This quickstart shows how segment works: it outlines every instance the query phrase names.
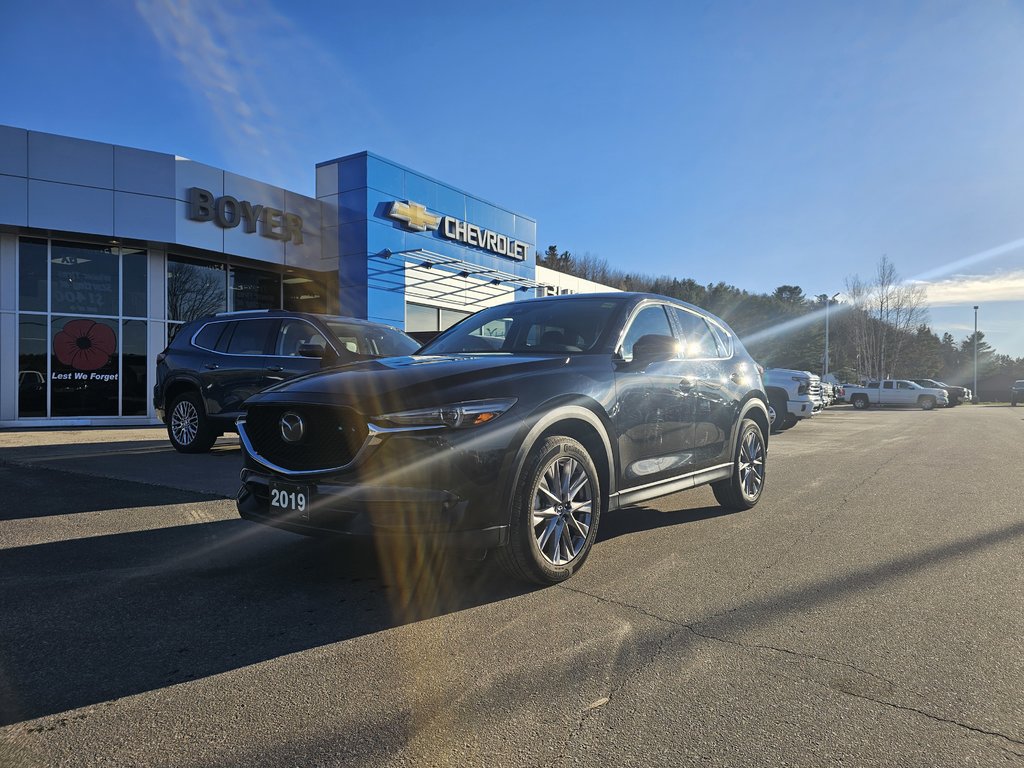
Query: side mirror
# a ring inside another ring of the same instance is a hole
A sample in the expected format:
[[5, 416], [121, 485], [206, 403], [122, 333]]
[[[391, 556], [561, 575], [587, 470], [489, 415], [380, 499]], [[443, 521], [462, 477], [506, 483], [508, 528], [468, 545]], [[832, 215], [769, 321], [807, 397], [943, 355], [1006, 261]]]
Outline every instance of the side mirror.
[[323, 358], [325, 349], [324, 345], [312, 343], [302, 343], [298, 349], [298, 354], [303, 357], [312, 358]]
[[665, 335], [649, 334], [640, 337], [633, 345], [633, 363], [641, 365], [657, 361], [663, 361], [673, 359], [679, 353], [679, 343], [674, 337]]

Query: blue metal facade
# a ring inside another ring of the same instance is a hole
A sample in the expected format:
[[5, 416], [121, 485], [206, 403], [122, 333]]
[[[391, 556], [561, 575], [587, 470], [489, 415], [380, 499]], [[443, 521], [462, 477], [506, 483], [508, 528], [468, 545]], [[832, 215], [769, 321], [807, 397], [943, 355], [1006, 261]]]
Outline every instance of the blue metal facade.
[[[363, 152], [317, 165], [317, 198], [326, 203], [325, 210], [337, 210], [337, 223], [324, 220], [323, 239], [338, 238], [340, 302], [343, 313], [404, 327], [406, 295], [403, 259], [387, 255], [409, 253], [418, 249], [529, 280], [535, 277], [536, 220], [493, 204], [368, 152]], [[419, 203], [433, 214], [452, 217], [527, 244], [526, 258], [520, 261], [448, 239], [436, 228], [417, 232], [387, 214], [395, 201]], [[525, 298], [534, 293], [516, 290], [515, 298]]]

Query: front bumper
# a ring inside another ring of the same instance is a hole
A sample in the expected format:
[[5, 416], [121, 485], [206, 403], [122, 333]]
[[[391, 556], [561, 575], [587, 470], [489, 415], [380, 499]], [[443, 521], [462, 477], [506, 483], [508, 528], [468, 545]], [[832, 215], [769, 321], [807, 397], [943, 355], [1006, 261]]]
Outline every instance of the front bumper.
[[787, 403], [787, 409], [790, 415], [798, 419], [804, 419], [809, 418], [821, 408], [814, 401], [809, 398], [805, 400], [789, 400]]
[[269, 487], [270, 480], [285, 481], [248, 468], [241, 472], [242, 485], [237, 495], [237, 507], [241, 518], [306, 535], [335, 535], [359, 537], [402, 536], [412, 535], [453, 545], [491, 548], [504, 545], [508, 538], [508, 526], [464, 527], [470, 522], [467, 501], [448, 491], [398, 487], [380, 488], [333, 482], [303, 483], [309, 489], [311, 500], [304, 512], [289, 512], [271, 509]]

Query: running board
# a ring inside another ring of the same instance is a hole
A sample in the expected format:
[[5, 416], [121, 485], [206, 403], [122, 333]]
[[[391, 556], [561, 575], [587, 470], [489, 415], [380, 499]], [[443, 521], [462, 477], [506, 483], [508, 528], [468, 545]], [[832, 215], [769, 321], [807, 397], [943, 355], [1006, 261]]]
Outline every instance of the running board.
[[690, 489], [702, 485], [721, 480], [727, 479], [731, 476], [733, 467], [732, 462], [712, 467], [679, 477], [665, 480], [610, 494], [609, 501], [609, 509], [614, 510], [622, 507], [629, 506], [651, 499]]

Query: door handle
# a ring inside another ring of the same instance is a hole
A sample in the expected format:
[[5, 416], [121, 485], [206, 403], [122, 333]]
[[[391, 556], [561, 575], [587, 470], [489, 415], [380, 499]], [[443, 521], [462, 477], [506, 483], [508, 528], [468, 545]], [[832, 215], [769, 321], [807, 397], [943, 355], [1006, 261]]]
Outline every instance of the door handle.
[[679, 389], [686, 391], [691, 389], [695, 386], [695, 382], [691, 379], [684, 376], [679, 382]]
[[206, 363], [204, 366], [205, 368], [210, 370], [214, 370], [219, 368], [219, 365], [215, 363]]
[[274, 373], [283, 371], [284, 370], [282, 366], [278, 366], [277, 365], [273, 366], [268, 366], [266, 370], [269, 372], [274, 372]]

